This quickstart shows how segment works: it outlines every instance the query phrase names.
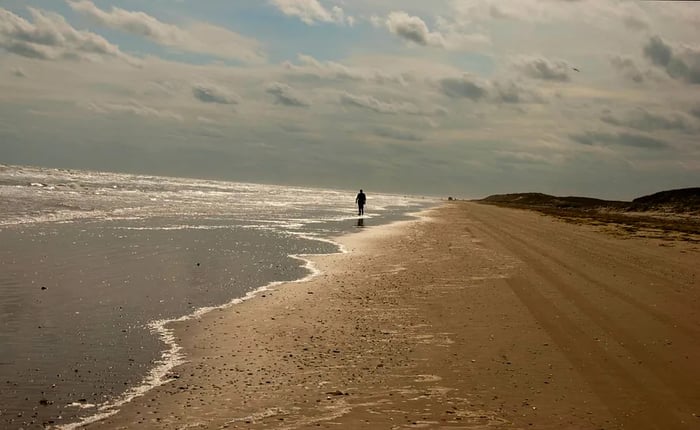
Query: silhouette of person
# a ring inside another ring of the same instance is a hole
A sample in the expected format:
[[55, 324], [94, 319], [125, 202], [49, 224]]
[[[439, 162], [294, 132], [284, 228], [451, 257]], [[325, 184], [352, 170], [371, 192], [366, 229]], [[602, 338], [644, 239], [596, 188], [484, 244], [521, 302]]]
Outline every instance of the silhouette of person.
[[364, 215], [364, 208], [366, 201], [366, 196], [362, 189], [361, 189], [359, 193], [357, 195], [355, 202], [357, 203], [358, 207], [358, 215]]

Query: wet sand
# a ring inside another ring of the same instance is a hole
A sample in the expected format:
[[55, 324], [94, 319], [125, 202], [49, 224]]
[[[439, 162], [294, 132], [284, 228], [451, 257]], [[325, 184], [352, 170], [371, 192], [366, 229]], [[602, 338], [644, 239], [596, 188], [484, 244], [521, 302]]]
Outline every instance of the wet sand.
[[459, 202], [427, 212], [429, 218], [351, 234], [340, 239], [350, 253], [313, 258], [323, 274], [308, 282], [284, 285], [242, 304], [174, 325], [189, 362], [173, 370], [174, 380], [133, 401], [118, 414], [87, 428], [386, 428], [687, 429], [700, 428], [700, 246], [696, 243], [611, 236], [585, 225], [574, 225], [533, 212]]

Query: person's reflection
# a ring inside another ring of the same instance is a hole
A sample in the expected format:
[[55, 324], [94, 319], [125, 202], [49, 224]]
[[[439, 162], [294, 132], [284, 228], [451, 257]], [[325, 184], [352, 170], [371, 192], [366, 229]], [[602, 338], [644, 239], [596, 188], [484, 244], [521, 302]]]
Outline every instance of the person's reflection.
[[357, 227], [361, 227], [360, 228], [364, 227], [364, 219], [363, 217], [359, 217], [357, 221]]

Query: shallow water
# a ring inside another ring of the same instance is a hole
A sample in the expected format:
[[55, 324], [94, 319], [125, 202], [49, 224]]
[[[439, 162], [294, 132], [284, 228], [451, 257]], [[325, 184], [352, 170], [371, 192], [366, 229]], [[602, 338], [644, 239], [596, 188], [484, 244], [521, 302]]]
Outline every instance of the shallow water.
[[[172, 345], [164, 341], [161, 321], [179, 318], [203, 308], [222, 305], [272, 282], [298, 279], [310, 273], [294, 255], [338, 252], [338, 247], [329, 238], [357, 229], [353, 192], [195, 180], [7, 166], [0, 166], [0, 331], [0, 409], [3, 428], [39, 427], [46, 424], [65, 424], [96, 413], [150, 385], [161, 383], [164, 375], [153, 373], [177, 362]], [[364, 226], [377, 225], [405, 217], [406, 213], [435, 203], [429, 199], [371, 194]]]

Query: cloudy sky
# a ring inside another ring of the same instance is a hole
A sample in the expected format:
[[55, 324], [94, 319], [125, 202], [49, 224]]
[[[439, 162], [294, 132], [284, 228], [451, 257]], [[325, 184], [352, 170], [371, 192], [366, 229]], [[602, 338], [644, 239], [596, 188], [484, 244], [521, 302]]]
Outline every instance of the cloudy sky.
[[700, 185], [700, 4], [675, 2], [524, 0], [513, 1], [455, 0], [0, 0], [0, 163], [108, 170], [272, 183], [476, 198], [494, 193], [529, 191], [626, 199], [666, 189]]

